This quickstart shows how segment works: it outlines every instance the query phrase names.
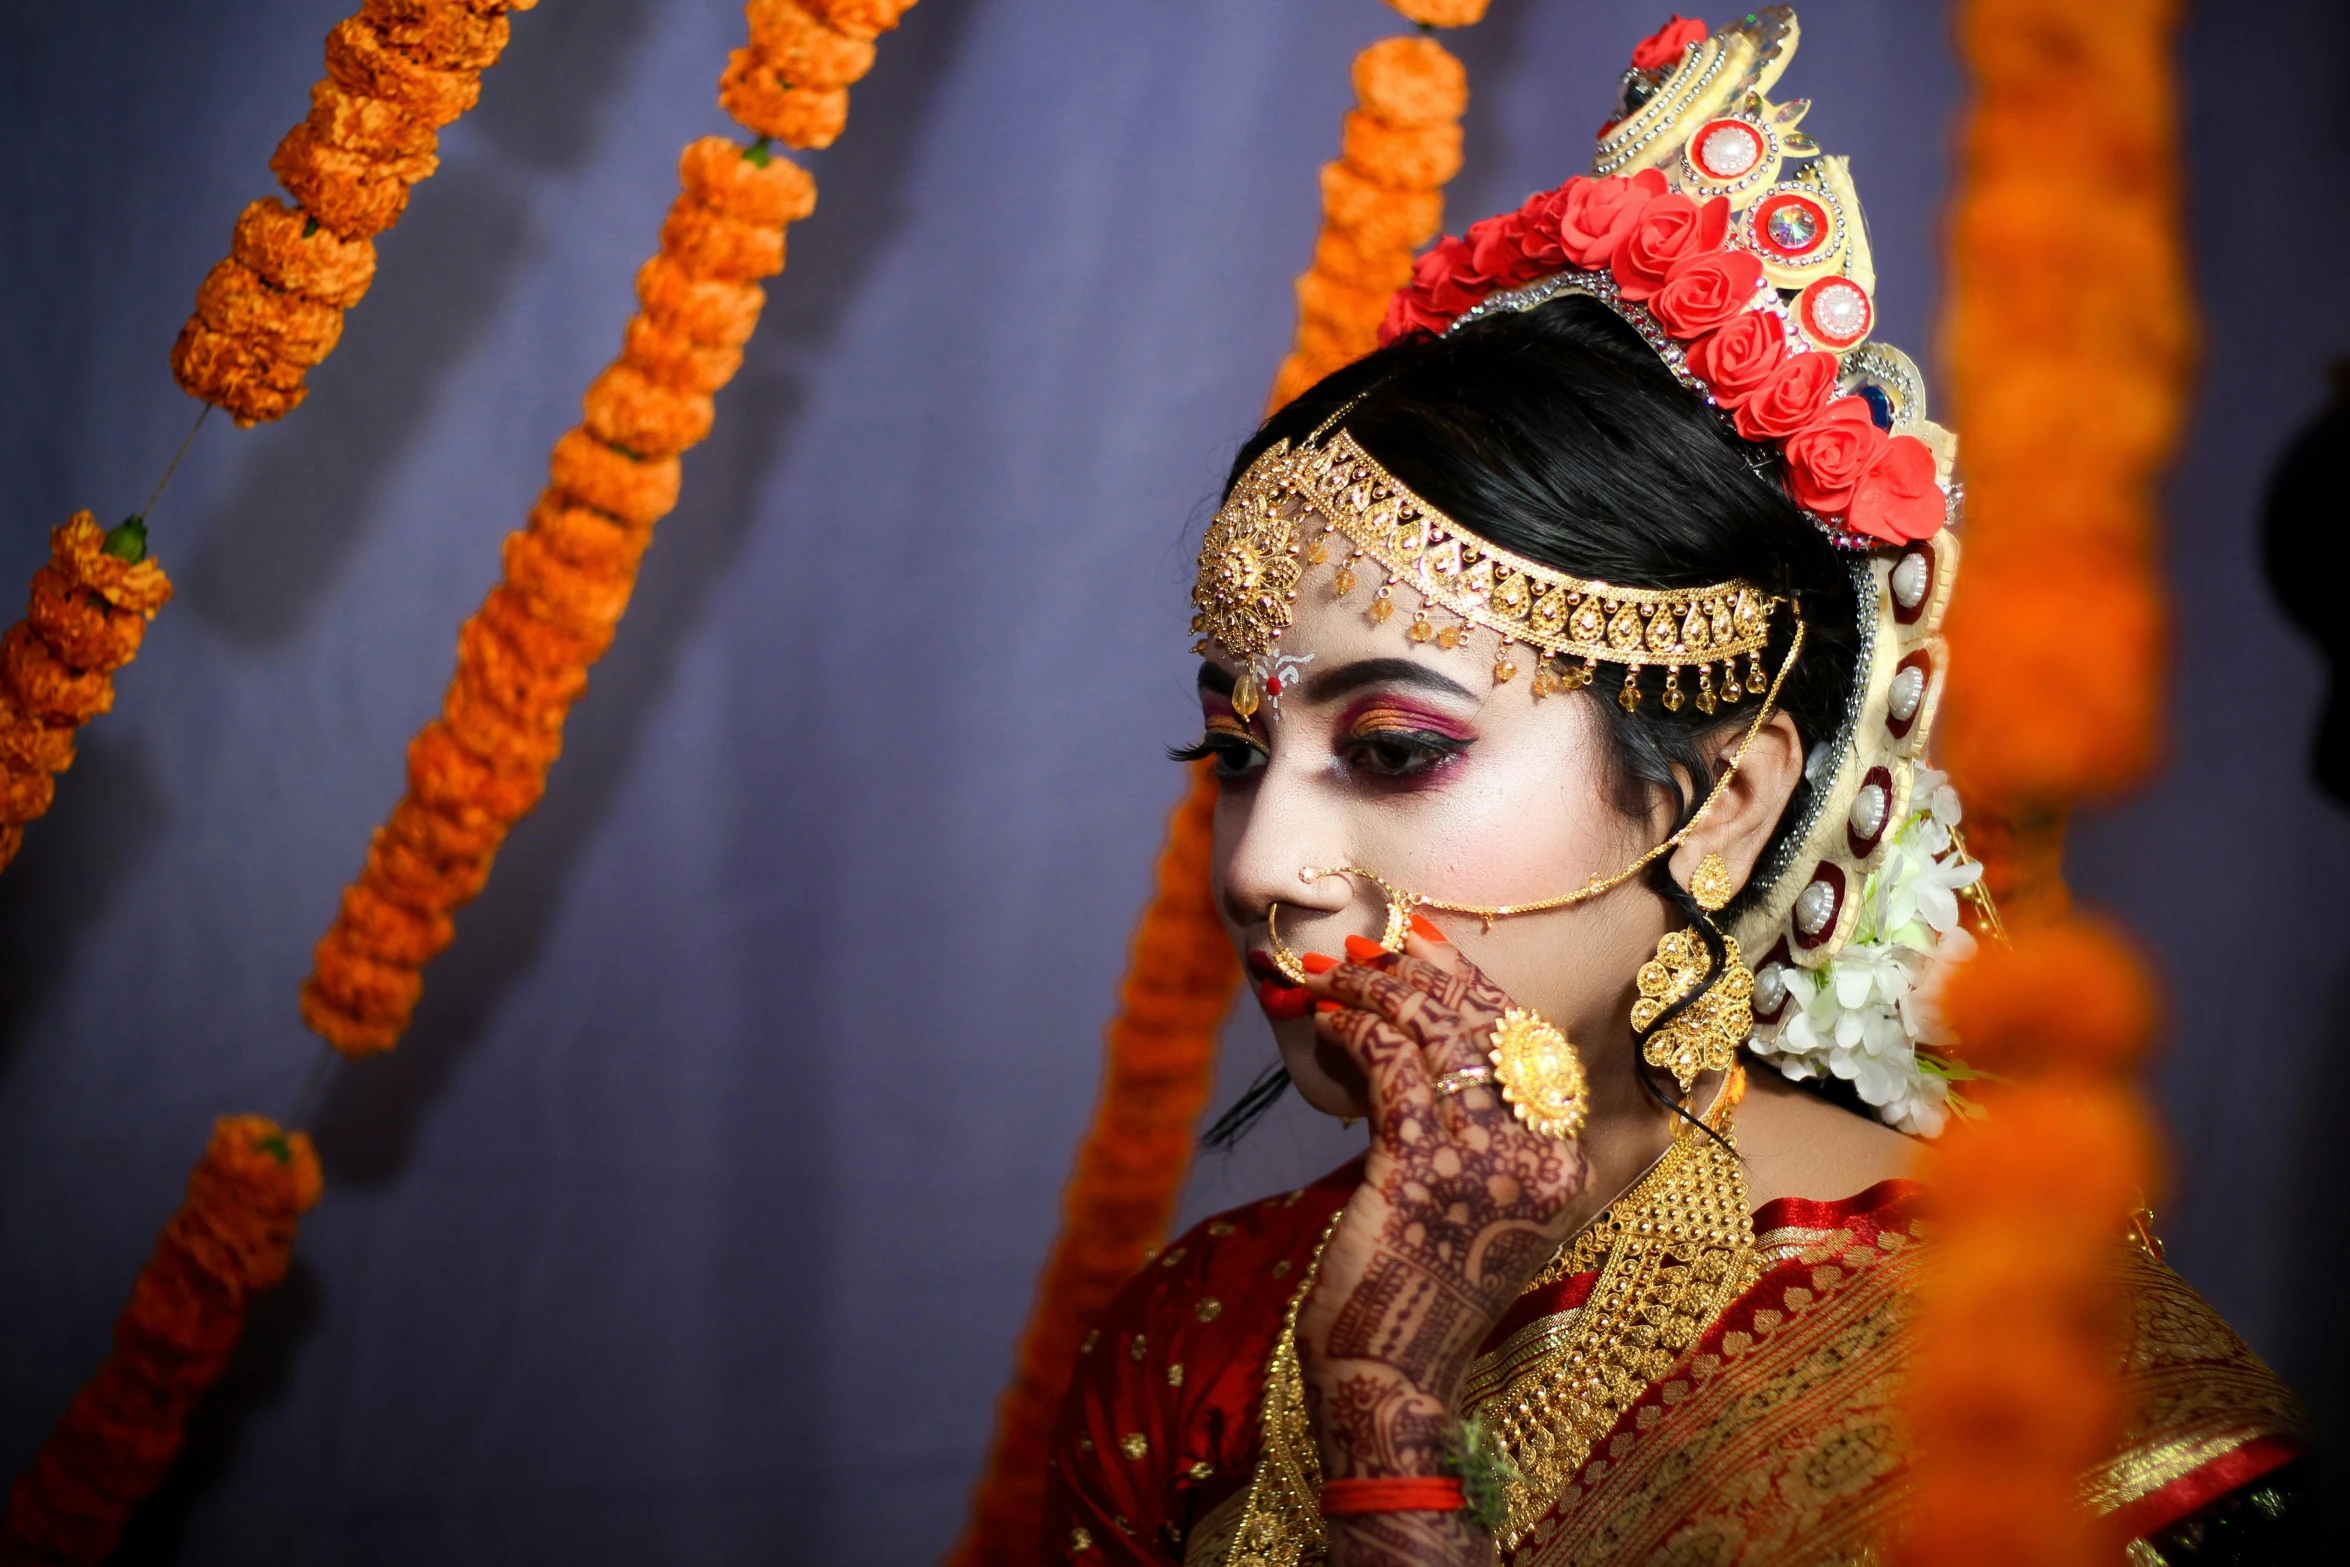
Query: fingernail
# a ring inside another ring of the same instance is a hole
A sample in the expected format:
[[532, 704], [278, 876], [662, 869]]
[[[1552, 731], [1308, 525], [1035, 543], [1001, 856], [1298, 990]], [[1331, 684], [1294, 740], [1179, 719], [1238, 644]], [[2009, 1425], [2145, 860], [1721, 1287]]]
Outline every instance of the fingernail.
[[1350, 935], [1345, 938], [1345, 950], [1350, 961], [1359, 964], [1371, 964], [1386, 954], [1384, 950], [1377, 942], [1358, 936]]
[[1317, 998], [1314, 1004], [1314, 1008], [1317, 1013], [1327, 1013], [1340, 1011], [1344, 1009], [1341, 1003], [1329, 999]]
[[1422, 915], [1415, 913], [1409, 917], [1409, 926], [1413, 933], [1430, 942], [1445, 943], [1448, 939], [1440, 929]]
[[1331, 956], [1314, 952], [1308, 952], [1301, 955], [1299, 959], [1300, 965], [1308, 974], [1317, 975], [1325, 973], [1339, 966], [1340, 960]]

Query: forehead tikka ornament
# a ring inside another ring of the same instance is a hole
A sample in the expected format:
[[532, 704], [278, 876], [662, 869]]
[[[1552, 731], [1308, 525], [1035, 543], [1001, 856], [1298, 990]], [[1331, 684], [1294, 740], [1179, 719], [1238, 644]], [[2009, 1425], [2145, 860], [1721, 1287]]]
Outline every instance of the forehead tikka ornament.
[[[1455, 648], [1467, 627], [1484, 627], [1501, 640], [1493, 674], [1498, 685], [1515, 677], [1510, 648], [1523, 643], [1540, 655], [1532, 686], [1536, 696], [1588, 685], [1604, 662], [1625, 670], [1617, 701], [1630, 711], [1643, 700], [1639, 677], [1646, 668], [1664, 671], [1663, 704], [1674, 711], [1691, 701], [1705, 714], [1760, 687], [1775, 598], [1742, 581], [1679, 589], [1625, 587], [1567, 574], [1484, 542], [1414, 493], [1342, 429], [1299, 448], [1280, 442], [1252, 463], [1209, 530], [1199, 560], [1192, 629], [1241, 665], [1231, 701], [1244, 720], [1261, 705], [1270, 654], [1291, 623], [1304, 566], [1338, 561], [1329, 587], [1341, 599], [1354, 593], [1363, 561], [1386, 574], [1367, 606], [1375, 621], [1391, 617], [1394, 586], [1410, 585], [1422, 603], [1406, 630], [1411, 639]], [[1684, 672], [1695, 675], [1694, 693], [1682, 687]]]

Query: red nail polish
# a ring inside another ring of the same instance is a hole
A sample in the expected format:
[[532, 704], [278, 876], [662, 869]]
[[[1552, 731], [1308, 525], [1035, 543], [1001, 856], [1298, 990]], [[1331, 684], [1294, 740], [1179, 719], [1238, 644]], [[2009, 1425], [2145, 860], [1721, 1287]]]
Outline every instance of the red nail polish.
[[1350, 935], [1345, 938], [1345, 950], [1350, 961], [1366, 965], [1376, 962], [1386, 954], [1384, 950], [1377, 942], [1358, 936]]
[[1341, 1003], [1328, 999], [1316, 998], [1314, 1008], [1317, 1013], [1329, 1013], [1344, 1010]]
[[1309, 975], [1317, 975], [1325, 973], [1339, 965], [1340, 959], [1313, 951], [1300, 955], [1300, 964]]
[[1448, 939], [1440, 929], [1422, 915], [1415, 913], [1409, 917], [1409, 925], [1412, 932], [1428, 942], [1445, 943]]

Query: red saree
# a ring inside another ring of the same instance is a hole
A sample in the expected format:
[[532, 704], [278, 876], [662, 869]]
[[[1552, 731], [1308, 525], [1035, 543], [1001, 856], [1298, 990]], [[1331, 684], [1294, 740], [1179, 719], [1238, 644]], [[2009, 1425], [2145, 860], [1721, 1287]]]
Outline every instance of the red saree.
[[[1605, 1423], [1537, 1440], [1536, 1494], [1503, 1541], [1511, 1567], [1673, 1560], [1686, 1563], [1862, 1562], [1896, 1518], [1908, 1472], [1892, 1420], [1905, 1356], [1904, 1303], [1921, 1257], [1915, 1185], [1896, 1180], [1835, 1203], [1779, 1199], [1754, 1212], [1752, 1242], [1678, 1342], [1653, 1308], [1619, 1310], [1623, 1271], [1614, 1260], [1530, 1288], [1489, 1337], [1464, 1389], [1464, 1403], [1513, 1408], [1544, 1377], [1570, 1380]], [[1305, 1188], [1208, 1219], [1165, 1250], [1122, 1291], [1086, 1344], [1053, 1446], [1045, 1561], [1282, 1567], [1321, 1559], [1321, 1537], [1292, 1452], [1303, 1417], [1283, 1413], [1285, 1319], [1328, 1224], [1360, 1178], [1358, 1161]], [[2298, 1411], [2289, 1393], [2182, 1280], [2134, 1244], [2115, 1254], [2136, 1314], [2126, 1373], [2138, 1415], [2113, 1458], [2083, 1480], [2084, 1496], [2132, 1537], [2150, 1536], [2299, 1455]]]

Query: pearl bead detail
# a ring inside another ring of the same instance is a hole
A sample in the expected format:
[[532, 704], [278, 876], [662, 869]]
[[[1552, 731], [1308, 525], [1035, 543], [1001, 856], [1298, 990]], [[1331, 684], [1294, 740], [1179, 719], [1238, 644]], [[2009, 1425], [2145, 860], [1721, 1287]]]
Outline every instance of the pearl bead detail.
[[1816, 938], [1824, 932], [1836, 917], [1839, 900], [1838, 889], [1826, 879], [1816, 879], [1806, 886], [1796, 899], [1793, 910], [1795, 925], [1805, 937]]
[[1915, 717], [1923, 697], [1928, 672], [1922, 665], [1909, 665], [1898, 672], [1891, 683], [1888, 699], [1888, 713], [1895, 722], [1906, 724]]
[[1930, 582], [1930, 564], [1927, 556], [1917, 551], [1904, 556], [1890, 573], [1890, 588], [1897, 602], [1904, 610], [1915, 610], [1922, 601]]
[[1874, 843], [1885, 826], [1889, 804], [1887, 792], [1883, 785], [1872, 781], [1863, 785], [1856, 793], [1850, 809], [1849, 824], [1852, 837], [1860, 843]]

